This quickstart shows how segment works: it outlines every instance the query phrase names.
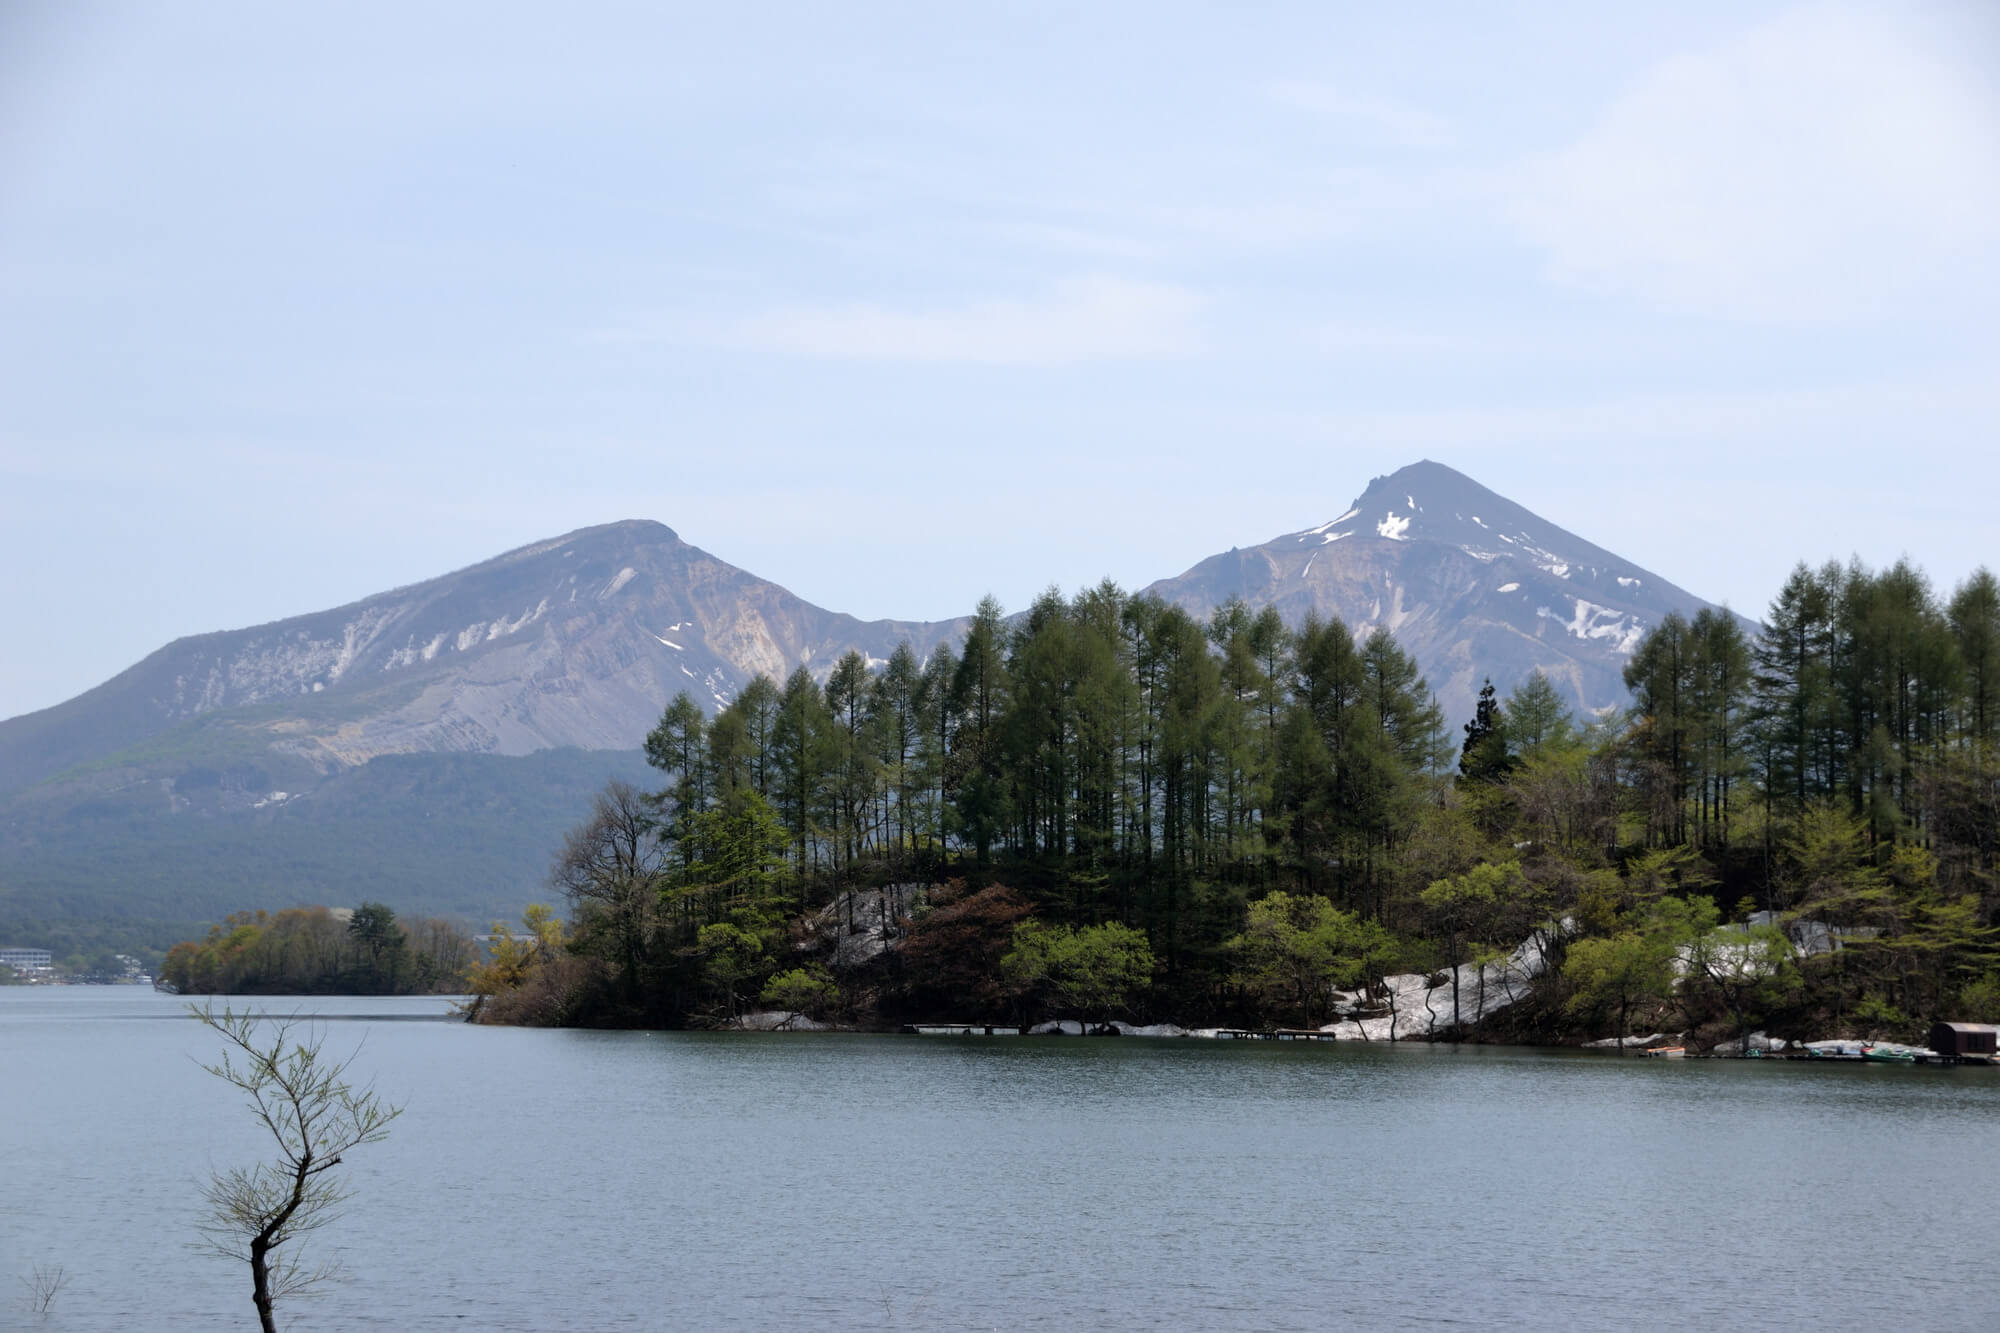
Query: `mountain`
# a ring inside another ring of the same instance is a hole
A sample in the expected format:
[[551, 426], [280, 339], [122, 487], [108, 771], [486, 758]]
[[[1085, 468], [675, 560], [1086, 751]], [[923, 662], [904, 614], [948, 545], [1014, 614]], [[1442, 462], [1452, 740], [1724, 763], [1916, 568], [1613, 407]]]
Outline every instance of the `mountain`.
[[631, 521], [586, 529], [333, 610], [173, 642], [97, 688], [51, 709], [0, 722], [0, 938], [52, 920], [125, 918], [142, 944], [237, 908], [378, 899], [398, 908], [487, 920], [546, 895], [547, 858], [608, 776], [643, 782], [650, 772], [636, 751], [676, 691], [719, 705], [759, 671], [781, 679], [801, 663], [823, 671], [851, 648], [880, 663], [906, 638], [921, 653], [962, 632], [962, 623], [865, 622], [820, 608], [689, 545], [660, 523]]
[[1338, 518], [1252, 547], [1207, 558], [1176, 578], [1161, 580], [1145, 590], [1203, 617], [1235, 596], [1257, 609], [1272, 604], [1295, 626], [1310, 613], [1342, 619], [1358, 636], [1385, 626], [1418, 661], [1450, 719], [1470, 719], [1482, 680], [1490, 676], [1503, 693], [1538, 668], [1581, 710], [1596, 713], [1629, 701], [1621, 670], [1647, 630], [1675, 610], [1690, 618], [1710, 604], [1654, 574], [1539, 517], [1447, 466], [1425, 460], [1373, 481]]
[[759, 671], [781, 679], [799, 664], [829, 666], [850, 648], [882, 661], [906, 638], [921, 653], [961, 631], [963, 623], [866, 622], [818, 608], [687, 543], [661, 523], [633, 521], [590, 528], [518, 549], [464, 570], [330, 610], [256, 627], [177, 640], [104, 684], [57, 707], [0, 723], [0, 793], [82, 766], [106, 761], [147, 740], [208, 720], [248, 734], [256, 748], [324, 776], [383, 755], [446, 752], [520, 756], [551, 748], [636, 749], [679, 689], [719, 705]]
[[[159, 932], [244, 907], [378, 899], [402, 909], [490, 920], [546, 895], [547, 858], [606, 777], [647, 778], [638, 747], [677, 690], [719, 706], [758, 672], [781, 678], [802, 663], [820, 674], [849, 649], [880, 663], [905, 639], [922, 655], [962, 634], [966, 622], [864, 621], [820, 608], [684, 542], [660, 523], [632, 521], [579, 530], [435, 579], [275, 624], [180, 639], [64, 705], [0, 722], [0, 937], [55, 919], [154, 922]], [[1358, 634], [1386, 625], [1417, 659], [1453, 720], [1468, 718], [1482, 676], [1505, 690], [1539, 667], [1585, 711], [1624, 703], [1621, 667], [1646, 630], [1672, 610], [1692, 615], [1707, 603], [1441, 465], [1424, 461], [1373, 482], [1338, 519], [1244, 550], [1231, 550], [1146, 590], [1204, 616], [1231, 597], [1278, 608], [1290, 622], [1336, 614]]]

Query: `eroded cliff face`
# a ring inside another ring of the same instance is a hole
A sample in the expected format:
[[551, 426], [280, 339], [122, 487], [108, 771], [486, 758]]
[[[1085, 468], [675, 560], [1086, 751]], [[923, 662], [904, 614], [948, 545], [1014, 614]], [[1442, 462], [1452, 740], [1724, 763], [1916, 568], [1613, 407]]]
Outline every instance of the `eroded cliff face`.
[[1589, 714], [1625, 704], [1629, 698], [1621, 672], [1647, 630], [1675, 610], [1689, 617], [1710, 604], [1628, 561], [1553, 525], [1449, 468], [1425, 461], [1378, 479], [1338, 518], [1252, 548], [1209, 558], [1180, 576], [1153, 584], [1146, 590], [1203, 617], [1234, 596], [1257, 608], [1272, 604], [1295, 626], [1309, 613], [1340, 618], [1360, 638], [1383, 626], [1416, 658], [1450, 718], [1470, 718], [1482, 680], [1489, 675], [1503, 692], [1538, 669], [1577, 707]]
[[634, 521], [587, 529], [511, 552], [470, 568], [331, 610], [262, 626], [176, 641], [103, 686], [57, 708], [0, 724], [0, 789], [19, 787], [208, 715], [266, 734], [271, 749], [328, 770], [387, 754], [445, 751], [520, 755], [547, 748], [636, 749], [673, 695], [684, 689], [713, 711], [759, 672], [780, 679], [802, 663], [822, 674], [849, 649], [882, 660], [905, 638], [922, 654], [958, 633], [963, 623], [863, 622], [819, 608], [685, 543], [662, 524]]

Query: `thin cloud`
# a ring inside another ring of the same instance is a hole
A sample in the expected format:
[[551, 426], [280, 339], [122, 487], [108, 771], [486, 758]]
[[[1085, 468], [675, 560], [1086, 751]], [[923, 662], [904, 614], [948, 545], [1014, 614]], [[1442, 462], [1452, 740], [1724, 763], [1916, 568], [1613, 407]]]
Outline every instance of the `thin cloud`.
[[1404, 451], [1463, 447], [1532, 448], [1575, 446], [1583, 459], [1601, 460], [1607, 441], [1673, 444], [1682, 449], [1753, 450], [1757, 456], [1826, 459], [1832, 450], [1869, 445], [1900, 430], [1911, 432], [1943, 452], [2000, 430], [2000, 397], [1981, 375], [1967, 373], [1872, 383], [1850, 383], [1801, 389], [1625, 393], [1579, 401], [1323, 413], [1300, 418], [1296, 424], [1326, 437]]
[[1949, 28], [1893, 8], [1810, 7], [1786, 13], [1713, 49], [1664, 61], [1628, 88], [1589, 131], [1567, 147], [1530, 164], [1507, 195], [1503, 211], [1528, 238], [1545, 248], [1553, 276], [1581, 285], [1629, 293], [1663, 309], [1783, 322], [1864, 317], [1918, 292], [1966, 291], [1967, 268], [1984, 268], [1989, 289], [2000, 224], [2000, 125], [1989, 86], [1951, 50]]
[[1000, 299], [947, 309], [899, 310], [873, 305], [781, 310], [749, 321], [739, 329], [742, 339], [765, 349], [818, 358], [873, 361], [1039, 366], [1179, 357], [1199, 348], [1195, 317], [1200, 303], [1190, 291], [1176, 286], [1103, 277], [1064, 281], [1036, 299]]
[[1282, 105], [1344, 126], [1358, 137], [1406, 148], [1433, 149], [1447, 146], [1454, 140], [1449, 120], [1415, 106], [1389, 99], [1352, 93], [1323, 83], [1287, 79], [1268, 88], [1270, 98]]

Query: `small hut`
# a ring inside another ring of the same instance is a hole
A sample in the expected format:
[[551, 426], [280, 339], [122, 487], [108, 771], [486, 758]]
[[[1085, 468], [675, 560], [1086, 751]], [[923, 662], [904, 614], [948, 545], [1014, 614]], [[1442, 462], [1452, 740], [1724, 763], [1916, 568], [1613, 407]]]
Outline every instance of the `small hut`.
[[1931, 1050], [1944, 1057], [1956, 1060], [1977, 1060], [1992, 1061], [2000, 1051], [2000, 1029], [1990, 1025], [1947, 1022], [1937, 1022], [1930, 1031], [1927, 1044]]

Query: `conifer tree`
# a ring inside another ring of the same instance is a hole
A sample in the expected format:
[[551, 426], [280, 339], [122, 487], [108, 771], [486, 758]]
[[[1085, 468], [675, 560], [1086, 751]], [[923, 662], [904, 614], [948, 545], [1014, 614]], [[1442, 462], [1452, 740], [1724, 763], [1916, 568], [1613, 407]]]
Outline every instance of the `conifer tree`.
[[1461, 748], [1460, 771], [1469, 781], [1497, 781], [1507, 770], [1507, 748], [1506, 717], [1496, 698], [1496, 690], [1489, 676], [1485, 681], [1479, 694], [1474, 718], [1464, 726], [1464, 741]]
[[829, 743], [832, 720], [820, 688], [803, 666], [798, 668], [786, 681], [772, 724], [775, 802], [793, 839], [795, 867], [803, 882], [810, 869], [817, 866], [820, 817], [826, 798], [826, 776], [833, 763]]
[[1949, 605], [1948, 617], [1962, 669], [1963, 691], [1958, 731], [1968, 745], [1990, 757], [2000, 736], [2000, 582], [1983, 566], [1955, 590]]
[[1575, 729], [1570, 709], [1540, 668], [1536, 668], [1511, 690], [1501, 710], [1506, 720], [1505, 732], [1510, 757], [1521, 760], [1545, 746], [1559, 747], [1570, 742]]
[[888, 807], [883, 814], [884, 827], [893, 830], [891, 846], [898, 860], [914, 849], [916, 834], [918, 755], [922, 747], [923, 731], [920, 704], [922, 669], [908, 640], [898, 644], [885, 667], [871, 684], [868, 702], [869, 723], [878, 747], [874, 758], [883, 777], [883, 791]]
[[987, 862], [997, 839], [1003, 835], [1008, 815], [1005, 779], [1005, 718], [1010, 692], [1004, 654], [1005, 631], [1001, 606], [990, 596], [982, 599], [966, 637], [952, 681], [951, 710], [956, 719], [948, 764], [955, 779], [951, 802], [956, 828], [973, 847], [978, 861]]
[[651, 799], [662, 812], [669, 839], [681, 848], [682, 866], [691, 865], [697, 854], [692, 844], [692, 821], [707, 805], [706, 785], [711, 773], [704, 742], [707, 722], [702, 710], [684, 690], [671, 701], [661, 719], [645, 740], [644, 748], [648, 763], [668, 776], [670, 785]]

